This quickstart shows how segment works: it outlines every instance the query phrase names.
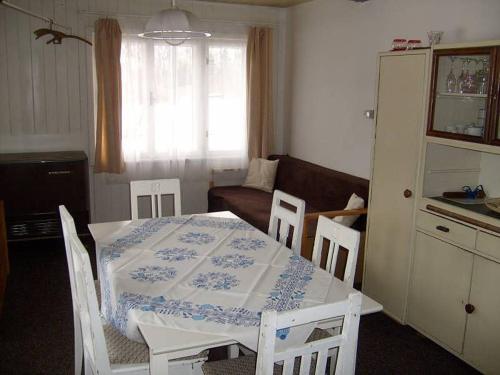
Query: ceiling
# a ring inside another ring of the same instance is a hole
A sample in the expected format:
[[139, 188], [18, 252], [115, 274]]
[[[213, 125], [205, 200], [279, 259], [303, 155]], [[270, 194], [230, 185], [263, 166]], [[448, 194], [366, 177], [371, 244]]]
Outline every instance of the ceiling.
[[204, 0], [207, 1], [225, 3], [242, 4], [257, 5], [266, 6], [283, 7], [287, 7], [311, 1], [313, 0]]

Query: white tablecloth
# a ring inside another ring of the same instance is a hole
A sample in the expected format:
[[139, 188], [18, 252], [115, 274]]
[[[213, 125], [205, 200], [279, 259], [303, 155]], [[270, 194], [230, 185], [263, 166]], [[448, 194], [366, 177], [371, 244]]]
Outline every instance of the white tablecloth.
[[[261, 311], [267, 309], [282, 311], [324, 303], [334, 281], [329, 273], [316, 267], [302, 257], [296, 256], [290, 250], [242, 220], [200, 216], [170, 217], [135, 221], [97, 242], [98, 265], [101, 280], [102, 312], [107, 320], [130, 339], [137, 341], [143, 340], [137, 327], [138, 322], [172, 328], [223, 335], [238, 341], [252, 349], [256, 350]], [[280, 345], [288, 345], [296, 341], [304, 342], [313, 327], [276, 332]]]

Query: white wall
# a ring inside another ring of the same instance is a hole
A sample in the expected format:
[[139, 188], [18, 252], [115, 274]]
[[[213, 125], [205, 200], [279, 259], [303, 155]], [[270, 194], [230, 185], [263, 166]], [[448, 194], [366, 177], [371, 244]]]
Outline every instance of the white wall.
[[443, 43], [500, 39], [500, 30], [498, 23], [500, 12], [500, 1], [496, 0], [374, 0], [361, 4], [346, 0], [317, 0], [291, 8], [291, 55], [292, 67], [290, 77], [292, 87], [287, 120], [290, 125], [288, 152], [293, 156], [362, 177], [369, 178], [374, 121], [362, 118], [362, 110], [374, 108], [376, 75], [376, 52], [389, 50], [393, 38], [420, 39], [427, 45], [426, 32], [430, 30], [444, 30]]
[[[92, 49], [85, 44], [70, 40], [65, 40], [61, 46], [47, 45], [41, 40], [35, 40], [32, 31], [48, 24], [0, 5], [0, 152], [58, 151], [63, 150], [84, 150], [89, 157], [90, 170], [91, 212], [93, 221], [129, 219], [129, 201], [128, 184], [110, 181], [102, 175], [94, 175], [92, 171], [94, 144], [92, 69]], [[52, 18], [57, 22], [71, 27], [73, 33], [91, 37], [94, 21], [103, 15], [123, 15], [118, 18], [123, 28], [136, 27], [145, 23], [150, 15], [156, 11], [170, 6], [170, 0], [10, 0], [15, 4]], [[274, 28], [276, 35], [277, 67], [275, 80], [277, 119], [275, 152], [283, 152], [284, 121], [282, 116], [284, 103], [284, 77], [282, 72], [285, 59], [286, 16], [284, 9], [221, 4], [188, 0], [179, 0], [177, 5], [192, 11], [201, 18], [216, 24], [218, 29], [245, 28], [251, 25], [266, 25]], [[183, 189], [183, 212], [203, 212], [206, 208], [206, 192], [209, 184], [205, 182], [187, 182]]]

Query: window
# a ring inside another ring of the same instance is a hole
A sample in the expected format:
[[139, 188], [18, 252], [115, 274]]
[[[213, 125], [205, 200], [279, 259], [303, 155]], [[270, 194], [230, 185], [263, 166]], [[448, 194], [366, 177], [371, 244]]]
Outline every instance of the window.
[[180, 46], [173, 47], [162, 41], [141, 39], [135, 36], [123, 36], [121, 59], [122, 71], [122, 138], [125, 161], [165, 161], [185, 159], [226, 160], [246, 160], [247, 144], [246, 119], [246, 40], [222, 39], [213, 38], [201, 41], [188, 41]]

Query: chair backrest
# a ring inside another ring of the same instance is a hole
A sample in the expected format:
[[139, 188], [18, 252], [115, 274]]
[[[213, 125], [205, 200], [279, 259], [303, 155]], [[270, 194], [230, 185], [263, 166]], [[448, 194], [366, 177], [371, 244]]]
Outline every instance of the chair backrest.
[[[291, 249], [295, 254], [300, 255], [301, 241], [303, 229], [305, 206], [305, 201], [301, 199], [278, 190], [274, 190], [268, 233], [269, 235], [286, 246], [290, 231], [293, 226], [293, 234], [291, 244]], [[281, 205], [281, 201], [289, 206], [293, 206], [297, 209], [295, 212], [288, 208]]]
[[[262, 312], [258, 346], [256, 375], [272, 375], [274, 364], [278, 362], [283, 363], [283, 374], [294, 374], [295, 359], [300, 357], [300, 375], [310, 375], [311, 359], [316, 360], [315, 375], [325, 375], [327, 360], [331, 349], [338, 348], [338, 354], [335, 373], [343, 375], [354, 374], [355, 370], [357, 343], [361, 305], [361, 293], [357, 292], [349, 295], [347, 299], [336, 303], [325, 304], [303, 309], [294, 310], [281, 313], [271, 310]], [[282, 329], [316, 322], [342, 316], [344, 317], [343, 321], [342, 334], [288, 348], [278, 352], [275, 347], [276, 337], [276, 331]]]
[[143, 196], [149, 196], [151, 201], [151, 217], [155, 218], [162, 215], [162, 195], [173, 195], [174, 199], [174, 216], [181, 216], [181, 202], [180, 183], [179, 179], [161, 179], [159, 180], [145, 180], [131, 181], [130, 184], [131, 210], [131, 214], [132, 220], [138, 219], [138, 197]]
[[104, 333], [98, 308], [98, 304], [89, 256], [86, 250], [76, 234], [70, 234], [70, 244], [73, 262], [77, 297], [76, 304], [79, 313], [82, 335], [85, 361], [87, 366], [91, 367], [94, 374], [111, 374], [111, 370], [108, 353], [106, 345]]
[[74, 324], [79, 326], [78, 312], [76, 306], [76, 289], [75, 282], [74, 269], [71, 248], [70, 241], [70, 237], [72, 234], [76, 234], [76, 230], [73, 218], [67, 210], [64, 205], [60, 205], [59, 208], [60, 215], [63, 233], [66, 255], [67, 259], [68, 269], [72, 299], [73, 306], [74, 320]]
[[312, 256], [312, 260], [313, 264], [319, 267], [321, 262], [324, 243], [325, 238], [330, 241], [328, 249], [326, 264], [326, 270], [333, 275], [335, 272], [340, 247], [344, 248], [348, 252], [343, 281], [350, 286], [353, 286], [360, 240], [360, 232], [345, 226], [325, 217], [320, 215], [318, 221]]

